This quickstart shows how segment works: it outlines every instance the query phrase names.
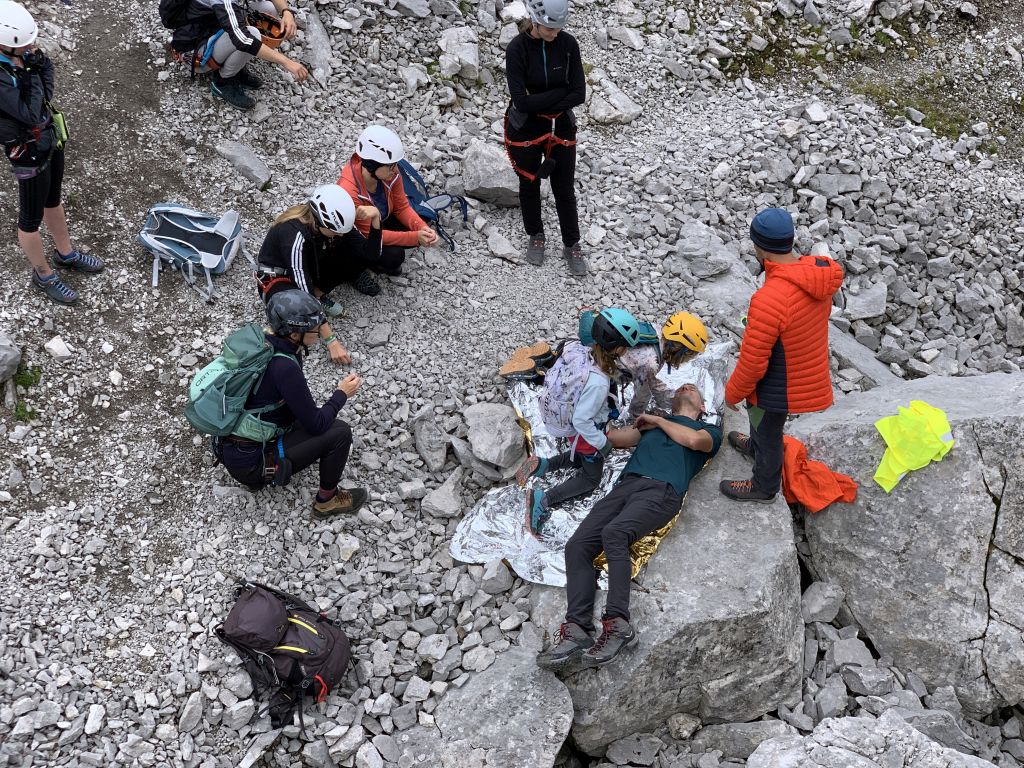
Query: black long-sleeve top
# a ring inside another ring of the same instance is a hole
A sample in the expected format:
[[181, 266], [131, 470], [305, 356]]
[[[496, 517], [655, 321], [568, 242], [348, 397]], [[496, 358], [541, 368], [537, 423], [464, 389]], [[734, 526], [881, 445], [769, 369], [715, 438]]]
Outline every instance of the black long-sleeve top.
[[[343, 390], [336, 389], [321, 407], [316, 405], [303, 372], [303, 364], [298, 345], [287, 339], [266, 333], [267, 340], [275, 348], [275, 356], [271, 358], [260, 384], [246, 402], [246, 409], [254, 409], [280, 403], [280, 407], [272, 409], [261, 415], [262, 420], [283, 427], [290, 427], [298, 423], [309, 435], [320, 435], [325, 433], [335, 421], [340, 410], [348, 400]], [[231, 440], [224, 442], [222, 460], [226, 466], [233, 468], [248, 468], [262, 461], [262, 452], [249, 445], [240, 445]]]
[[382, 234], [380, 229], [370, 227], [369, 236], [364, 238], [356, 228], [345, 234], [331, 238], [319, 234], [314, 227], [303, 223], [300, 219], [289, 219], [271, 227], [260, 249], [258, 262], [264, 265], [284, 269], [299, 289], [312, 293], [313, 286], [324, 288], [318, 281], [318, 276], [329, 260], [358, 260], [371, 264], [379, 261], [382, 248]]
[[526, 124], [521, 130], [528, 132], [550, 130], [550, 121], [537, 116], [564, 113], [559, 119], [568, 127], [575, 123], [570, 110], [586, 101], [586, 81], [578, 41], [571, 35], [562, 31], [551, 43], [535, 38], [527, 32], [521, 32], [509, 44], [506, 50], [506, 77], [514, 110], [527, 116]]
[[50, 128], [51, 121], [46, 102], [52, 98], [54, 87], [54, 67], [52, 62], [41, 50], [26, 56], [25, 66], [19, 68], [7, 57], [0, 54], [0, 141], [9, 157], [12, 150], [26, 143], [24, 152], [16, 159], [10, 159], [14, 165], [33, 167], [41, 165], [48, 159], [54, 144], [53, 132]]
[[182, 26], [174, 30], [171, 43], [174, 49], [183, 52], [195, 50], [206, 43], [211, 36], [221, 30], [228, 35], [235, 49], [257, 56], [263, 44], [260, 35], [253, 35], [248, 27], [247, 15], [243, 7], [230, 0], [191, 0]]

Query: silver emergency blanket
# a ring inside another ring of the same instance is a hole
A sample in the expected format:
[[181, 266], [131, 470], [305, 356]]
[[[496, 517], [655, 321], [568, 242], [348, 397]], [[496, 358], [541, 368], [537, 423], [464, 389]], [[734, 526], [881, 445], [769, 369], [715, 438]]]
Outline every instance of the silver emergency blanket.
[[[514, 484], [495, 488], [486, 493], [459, 523], [449, 548], [452, 557], [464, 563], [480, 563], [503, 558], [520, 577], [531, 582], [554, 586], [565, 586], [564, 546], [596, 502], [610, 491], [630, 456], [627, 451], [615, 451], [606, 463], [601, 484], [590, 496], [557, 506], [544, 528], [543, 540], [537, 539], [528, 531], [525, 500], [526, 490]], [[669, 372], [665, 365], [657, 376], [675, 389], [686, 383], [693, 383], [700, 389], [709, 411], [704, 420], [721, 425], [725, 383], [734, 348], [732, 341], [711, 345], [699, 357]], [[551, 457], [568, 448], [568, 441], [551, 437], [544, 426], [539, 407], [540, 386], [517, 383], [508, 388], [509, 399], [519, 415], [533, 452], [540, 457]], [[532, 482], [550, 487], [571, 476], [568, 471], [552, 473]], [[622, 390], [618, 410], [627, 414], [633, 387], [629, 385]], [[623, 426], [622, 422], [614, 422], [613, 426]]]

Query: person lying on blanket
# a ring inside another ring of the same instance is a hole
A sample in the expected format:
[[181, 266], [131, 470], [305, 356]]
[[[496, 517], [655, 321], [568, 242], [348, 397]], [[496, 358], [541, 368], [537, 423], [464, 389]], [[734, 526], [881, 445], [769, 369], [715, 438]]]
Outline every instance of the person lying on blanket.
[[[567, 609], [565, 618], [548, 649], [538, 654], [537, 662], [542, 668], [569, 671], [608, 664], [623, 648], [635, 645], [638, 637], [629, 622], [631, 568], [630, 547], [637, 540], [665, 526], [677, 514], [689, 484], [721, 446], [722, 434], [720, 427], [700, 421], [706, 406], [697, 386], [688, 383], [675, 391], [671, 417], [642, 414], [631, 428], [610, 430], [609, 437], [616, 448], [634, 447], [634, 452], [610, 493], [597, 502], [565, 546]], [[599, 638], [592, 638], [593, 616], [598, 574], [592, 562], [604, 550], [608, 564], [608, 592]]]

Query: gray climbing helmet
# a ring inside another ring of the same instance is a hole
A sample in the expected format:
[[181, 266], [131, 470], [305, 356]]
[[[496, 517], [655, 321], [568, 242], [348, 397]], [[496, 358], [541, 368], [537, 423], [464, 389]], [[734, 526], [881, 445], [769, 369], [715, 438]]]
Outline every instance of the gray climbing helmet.
[[535, 23], [553, 29], [564, 29], [569, 15], [569, 0], [526, 0], [531, 20]]
[[286, 336], [292, 333], [307, 333], [315, 330], [326, 321], [325, 315], [320, 301], [304, 291], [297, 289], [291, 289], [274, 294], [268, 302], [267, 313], [269, 323], [274, 333], [279, 336]]

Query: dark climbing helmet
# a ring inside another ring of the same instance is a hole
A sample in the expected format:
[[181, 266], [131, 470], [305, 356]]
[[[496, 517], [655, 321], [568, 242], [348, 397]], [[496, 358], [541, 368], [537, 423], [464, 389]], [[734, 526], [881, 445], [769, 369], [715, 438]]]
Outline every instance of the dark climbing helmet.
[[274, 294], [269, 301], [267, 307], [268, 320], [275, 335], [286, 336], [292, 333], [304, 333], [314, 331], [325, 322], [326, 318], [320, 301], [304, 291], [297, 289], [291, 289]]
[[591, 334], [596, 345], [608, 351], [621, 346], [633, 347], [638, 344], [641, 334], [640, 324], [632, 314], [624, 309], [610, 308], [601, 311], [594, 319]]

